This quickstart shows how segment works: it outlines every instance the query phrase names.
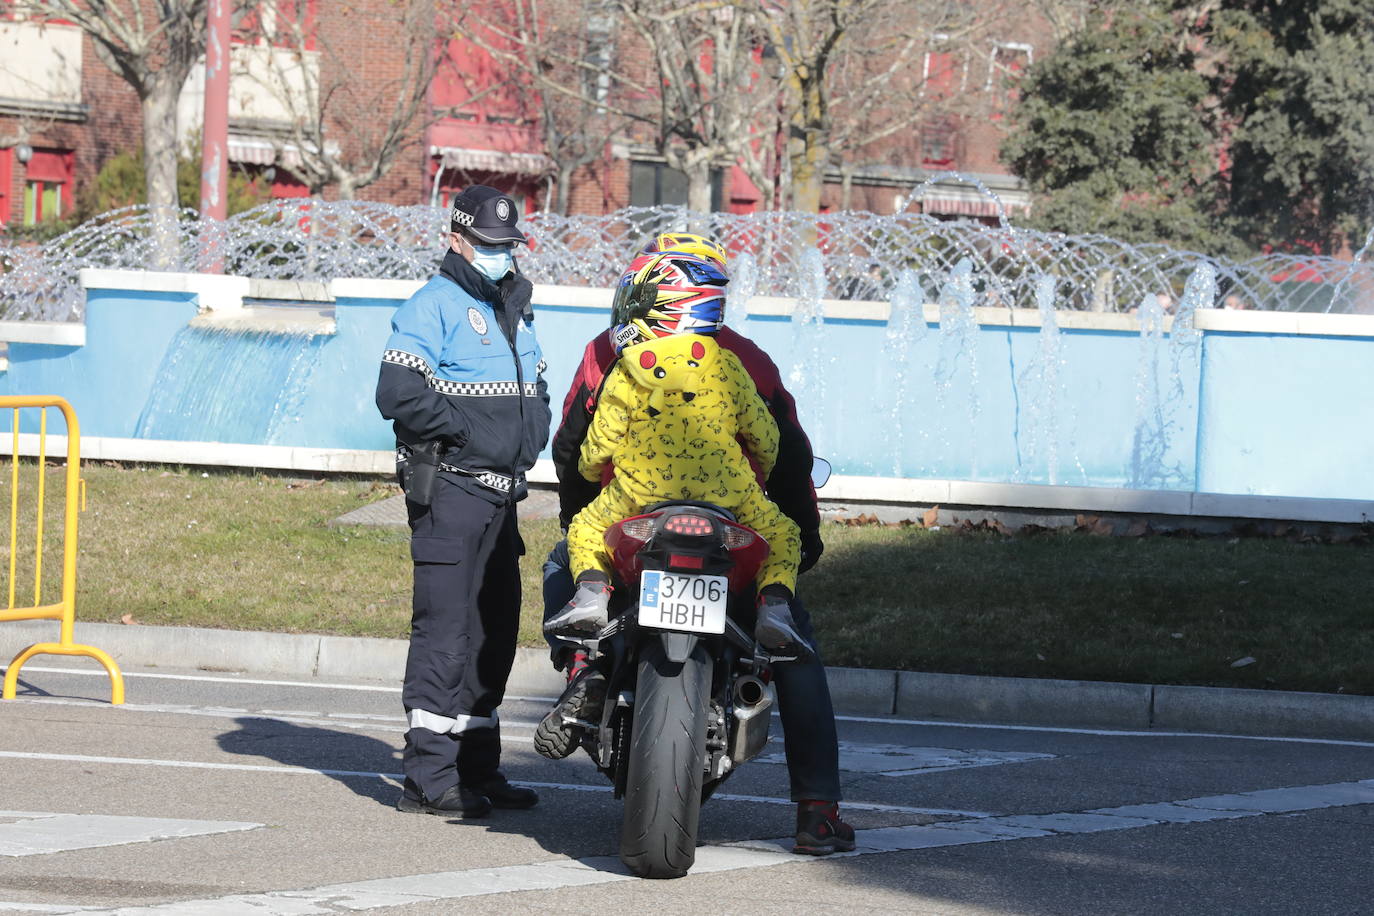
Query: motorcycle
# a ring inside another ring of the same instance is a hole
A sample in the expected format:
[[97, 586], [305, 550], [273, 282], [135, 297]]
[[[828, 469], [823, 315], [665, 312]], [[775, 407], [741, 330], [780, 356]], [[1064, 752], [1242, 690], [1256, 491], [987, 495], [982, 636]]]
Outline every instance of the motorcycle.
[[[600, 720], [564, 722], [580, 734], [579, 742], [625, 803], [619, 857], [637, 877], [672, 878], [684, 876], [694, 863], [700, 808], [737, 767], [760, 754], [767, 745], [772, 698], [768, 688], [773, 664], [797, 660], [797, 655], [770, 655], [738, 621], [752, 619], [755, 578], [770, 549], [765, 540], [721, 507], [703, 502], [668, 500], [613, 525], [604, 534], [615, 578], [607, 626], [591, 637], [559, 637], [583, 648], [608, 679]], [[818, 458], [813, 480], [819, 487], [829, 475], [829, 464]], [[566, 740], [546, 733], [542, 724], [534, 741]]]

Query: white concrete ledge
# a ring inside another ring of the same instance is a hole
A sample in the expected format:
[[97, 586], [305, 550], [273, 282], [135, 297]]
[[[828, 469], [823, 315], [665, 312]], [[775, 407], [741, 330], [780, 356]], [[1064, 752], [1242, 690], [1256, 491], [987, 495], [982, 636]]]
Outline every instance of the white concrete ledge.
[[[309, 281], [279, 281], [212, 274], [83, 268], [78, 275], [83, 288], [185, 292], [197, 295], [202, 309], [240, 309], [244, 297], [329, 301], [337, 298], [405, 301], [427, 281], [362, 278], [337, 278], [325, 283]], [[1201, 330], [1247, 333], [1356, 337], [1374, 337], [1374, 315], [1362, 315], [1246, 310], [1201, 309], [1196, 312], [1195, 326]], [[534, 303], [542, 308], [610, 308], [613, 291], [609, 288], [535, 284]], [[1054, 322], [1062, 329], [1139, 332], [1139, 321], [1134, 314], [1057, 310]], [[825, 318], [887, 322], [891, 305], [885, 301], [824, 299], [821, 305]], [[1040, 328], [1042, 321], [1039, 310], [976, 306], [973, 316], [981, 327]], [[746, 305], [748, 315], [788, 317], [795, 311], [795, 298], [754, 296]], [[923, 306], [926, 323], [939, 324], [939, 305], [928, 303]], [[1172, 328], [1172, 318], [1164, 318], [1164, 330]]]
[[196, 296], [201, 309], [225, 310], [243, 308], [243, 298], [250, 295], [251, 281], [246, 277], [205, 273], [179, 273], [155, 271], [137, 271], [84, 268], [78, 274], [79, 284], [86, 290], [98, 289], [188, 293]]
[[396, 300], [400, 302], [406, 300], [423, 286], [426, 281], [420, 280], [402, 280], [359, 278], [336, 278], [328, 282], [328, 295], [336, 301], [342, 299]]
[[86, 327], [84, 322], [0, 320], [0, 341], [12, 343], [26, 343], [76, 347], [86, 346]]
[[249, 278], [250, 287], [249, 296], [256, 299], [264, 299], [311, 302], [332, 302], [328, 283], [319, 281], [289, 280], [280, 280], [260, 278]]

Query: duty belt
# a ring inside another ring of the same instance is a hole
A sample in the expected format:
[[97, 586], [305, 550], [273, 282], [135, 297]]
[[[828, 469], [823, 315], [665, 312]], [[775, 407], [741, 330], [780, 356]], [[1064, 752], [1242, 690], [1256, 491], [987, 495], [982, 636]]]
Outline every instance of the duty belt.
[[[440, 461], [438, 465], [439, 470], [454, 473], [473, 478], [484, 485], [499, 492], [510, 493], [516, 484], [516, 478], [488, 471], [472, 471]], [[403, 444], [398, 444], [396, 454], [398, 463], [406, 460], [414, 453], [411, 448]]]

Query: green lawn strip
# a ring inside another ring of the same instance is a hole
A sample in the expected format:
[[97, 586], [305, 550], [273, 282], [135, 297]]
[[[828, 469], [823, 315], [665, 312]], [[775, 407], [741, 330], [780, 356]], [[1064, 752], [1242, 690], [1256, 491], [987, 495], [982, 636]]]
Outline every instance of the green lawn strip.
[[[941, 672], [1374, 693], [1374, 617], [1367, 589], [1374, 576], [1374, 550], [1369, 545], [1301, 543], [1278, 539], [1149, 537], [1126, 539], [1067, 533], [1020, 535], [897, 527], [827, 525], [825, 558], [800, 584], [829, 664]], [[335, 518], [396, 491], [378, 478], [314, 478], [238, 471], [90, 464], [82, 469], [88, 484], [88, 510], [81, 515], [78, 620], [249, 629], [398, 638], [408, 634], [411, 565], [405, 531], [329, 524]], [[521, 645], [540, 646], [541, 562], [559, 533], [553, 519], [522, 523], [524, 541]], [[61, 499], [49, 493], [45, 541], [55, 546], [60, 535]], [[53, 589], [61, 555], [53, 548], [45, 555], [45, 593]], [[1233, 669], [1232, 662], [1247, 656], [1256, 663]]]

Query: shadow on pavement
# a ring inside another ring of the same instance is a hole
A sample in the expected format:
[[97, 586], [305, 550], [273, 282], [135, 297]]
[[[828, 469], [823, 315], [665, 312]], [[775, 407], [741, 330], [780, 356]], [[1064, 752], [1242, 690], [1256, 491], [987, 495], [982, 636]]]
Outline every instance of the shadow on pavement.
[[301, 725], [275, 718], [258, 716], [243, 716], [234, 720], [239, 730], [221, 733], [216, 739], [221, 749], [228, 753], [268, 759], [284, 765], [314, 769], [338, 781], [360, 796], [372, 799], [389, 807], [395, 804], [400, 784], [400, 748], [384, 741], [346, 729], [332, 729]]

